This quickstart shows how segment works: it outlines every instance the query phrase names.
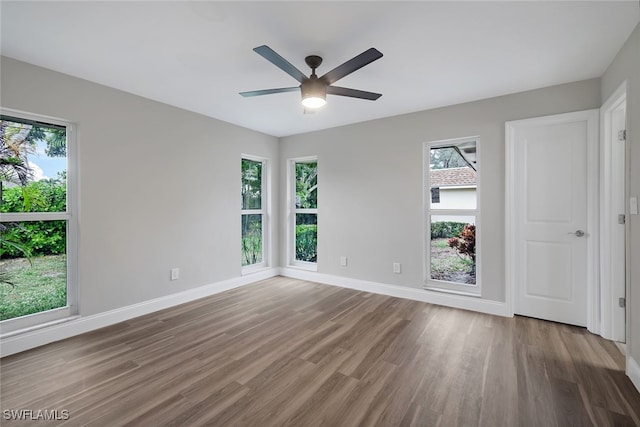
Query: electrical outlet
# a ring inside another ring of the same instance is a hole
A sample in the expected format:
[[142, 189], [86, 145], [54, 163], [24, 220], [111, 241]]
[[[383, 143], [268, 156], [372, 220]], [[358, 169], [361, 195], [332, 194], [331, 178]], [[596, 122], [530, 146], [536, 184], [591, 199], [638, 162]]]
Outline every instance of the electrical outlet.
[[172, 268], [170, 271], [170, 280], [174, 281], [179, 279], [179, 268]]
[[348, 266], [347, 265], [347, 257], [345, 256], [341, 256], [340, 259], [340, 265], [344, 267]]
[[398, 274], [402, 273], [401, 272], [401, 263], [395, 262], [393, 264], [393, 273]]

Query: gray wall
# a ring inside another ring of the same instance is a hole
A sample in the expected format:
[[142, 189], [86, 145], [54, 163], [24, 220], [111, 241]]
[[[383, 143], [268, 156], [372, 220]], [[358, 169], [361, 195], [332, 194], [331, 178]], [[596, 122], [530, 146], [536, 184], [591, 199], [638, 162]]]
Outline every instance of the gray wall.
[[[629, 177], [630, 186], [629, 193], [633, 196], [640, 197], [640, 25], [638, 25], [618, 54], [602, 78], [602, 98], [605, 102], [622, 82], [627, 80], [627, 96], [628, 150], [630, 166]], [[635, 361], [640, 363], [640, 266], [638, 262], [640, 258], [640, 219], [639, 215], [629, 216], [629, 242], [628, 265], [630, 280], [630, 295], [627, 296], [629, 320], [627, 323], [629, 340], [629, 353]]]
[[[4, 57], [2, 61], [2, 106], [66, 119], [77, 122], [81, 189], [79, 259], [81, 314], [88, 315], [239, 276], [239, 185], [229, 185], [239, 180], [239, 160], [242, 152], [271, 158], [275, 190], [284, 197], [272, 194], [274, 226], [274, 266], [285, 265], [285, 213], [286, 159], [314, 155], [319, 157], [319, 253], [318, 272], [415, 288], [423, 286], [422, 143], [429, 141], [477, 135], [481, 138], [481, 241], [482, 298], [504, 302], [504, 121], [596, 108], [601, 104], [599, 79], [590, 80], [284, 138], [280, 140], [219, 121]], [[172, 283], [167, 279], [170, 267], [181, 267], [181, 280]], [[402, 275], [392, 274], [392, 262], [402, 262]], [[338, 265], [341, 254], [349, 258], [348, 268]]]
[[[79, 276], [80, 284], [80, 314], [90, 315], [234, 277], [240, 276], [240, 159], [242, 153], [266, 157], [272, 161], [272, 170], [278, 171], [278, 139], [272, 137], [76, 78], [3, 57], [1, 67], [2, 107], [69, 120], [76, 123], [80, 171]], [[169, 270], [172, 266], [181, 268], [181, 279], [174, 282], [169, 281]], [[272, 199], [274, 217], [278, 217], [276, 197]], [[278, 266], [277, 252], [274, 248], [273, 265]]]
[[[481, 186], [479, 190], [481, 207], [481, 264], [482, 298], [498, 301], [505, 300], [504, 226], [505, 160], [505, 121], [597, 108], [601, 105], [599, 78], [474, 102], [383, 119], [321, 131], [281, 138], [280, 161], [283, 166], [289, 158], [317, 155], [319, 164], [318, 191], [319, 208], [318, 271], [323, 273], [415, 288], [422, 288], [423, 278], [422, 146], [424, 142], [479, 135]], [[402, 262], [402, 274], [392, 274], [392, 262]], [[281, 168], [280, 187], [285, 188], [286, 168]], [[342, 255], [348, 256], [348, 267], [340, 267], [339, 260]], [[281, 223], [281, 240], [285, 239], [286, 223]], [[286, 198], [281, 196], [281, 211], [286, 212]], [[281, 260], [286, 261], [285, 245], [281, 245]]]

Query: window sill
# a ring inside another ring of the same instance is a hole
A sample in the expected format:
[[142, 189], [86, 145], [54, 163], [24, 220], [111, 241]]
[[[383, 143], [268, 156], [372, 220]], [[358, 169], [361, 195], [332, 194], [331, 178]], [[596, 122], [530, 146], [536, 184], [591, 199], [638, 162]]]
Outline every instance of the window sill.
[[6, 333], [0, 333], [0, 338], [5, 339], [16, 336], [35, 331], [53, 326], [71, 321], [81, 317], [78, 315], [72, 315], [67, 317], [31, 326], [25, 327], [21, 329], [10, 331]]
[[306, 262], [300, 261], [295, 261], [297, 262], [290, 263], [287, 267], [301, 270], [312, 271], [317, 272], [317, 263]]
[[266, 270], [270, 270], [268, 269], [272, 268], [263, 263], [260, 264], [241, 267], [241, 276], [244, 276], [253, 274], [265, 271]]
[[476, 285], [473, 289], [465, 290], [448, 288], [444, 287], [439, 287], [431, 285], [425, 285], [422, 289], [429, 291], [438, 292], [457, 295], [478, 298], [482, 297], [481, 296], [480, 288]]

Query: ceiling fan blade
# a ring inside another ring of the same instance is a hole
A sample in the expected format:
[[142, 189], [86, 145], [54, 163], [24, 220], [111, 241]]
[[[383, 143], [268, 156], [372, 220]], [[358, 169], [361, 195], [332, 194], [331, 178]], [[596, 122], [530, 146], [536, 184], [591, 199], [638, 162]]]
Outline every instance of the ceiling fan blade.
[[332, 86], [328, 86], [326, 91], [328, 95], [329, 94], [357, 98], [371, 100], [376, 100], [382, 96], [382, 94], [364, 91], [353, 89], [341, 87]]
[[371, 48], [366, 51], [328, 72], [321, 77], [327, 84], [331, 84], [353, 72], [378, 59], [384, 55], [375, 48]]
[[252, 91], [240, 92], [239, 94], [245, 97], [249, 97], [265, 95], [272, 94], [288, 92], [299, 91], [301, 87], [293, 87], [279, 88], [262, 90]]
[[263, 45], [252, 49], [257, 53], [284, 71], [295, 79], [302, 84], [308, 77], [285, 59], [266, 45]]

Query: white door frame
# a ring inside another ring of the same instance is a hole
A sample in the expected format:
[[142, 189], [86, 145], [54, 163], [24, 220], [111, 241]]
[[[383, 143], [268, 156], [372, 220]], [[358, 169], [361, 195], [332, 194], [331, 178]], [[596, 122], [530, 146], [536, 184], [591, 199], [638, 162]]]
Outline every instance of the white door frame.
[[515, 239], [516, 235], [514, 227], [517, 223], [515, 202], [516, 198], [514, 182], [515, 176], [515, 126], [526, 123], [543, 125], [547, 124], [562, 123], [568, 120], [587, 120], [588, 124], [587, 181], [587, 229], [592, 238], [587, 240], [587, 329], [592, 332], [599, 333], [600, 296], [598, 291], [599, 287], [599, 258], [598, 254], [599, 244], [599, 186], [598, 131], [599, 109], [581, 111], [506, 122], [505, 127], [505, 237], [505, 276], [506, 280], [505, 293], [505, 299], [509, 315], [515, 315], [516, 258], [514, 252], [516, 245]]
[[[613, 286], [615, 274], [609, 254], [616, 252], [614, 249], [624, 248], [626, 254], [625, 264], [629, 265], [630, 260], [628, 258], [629, 251], [625, 243], [629, 241], [629, 228], [628, 221], [626, 221], [623, 242], [611, 232], [611, 226], [618, 214], [624, 213], [628, 220], [629, 214], [625, 201], [622, 213], [611, 204], [609, 197], [612, 193], [613, 186], [614, 170], [622, 163], [624, 178], [623, 200], [628, 200], [628, 182], [629, 178], [628, 157], [628, 143], [622, 155], [624, 159], [613, 159], [612, 145], [618, 142], [611, 137], [612, 114], [622, 106], [627, 107], [627, 84], [625, 80], [601, 107], [601, 146], [600, 150], [601, 158], [601, 242], [600, 251], [601, 255], [600, 266], [601, 273], [600, 288], [601, 306], [600, 329], [599, 334], [607, 339], [619, 341], [627, 341], [628, 336], [625, 332], [625, 324], [628, 325], [628, 309], [623, 323], [615, 314], [621, 291]], [[624, 290], [625, 295], [629, 295], [629, 285], [628, 268], [626, 268]], [[624, 127], [628, 130], [628, 113]]]

